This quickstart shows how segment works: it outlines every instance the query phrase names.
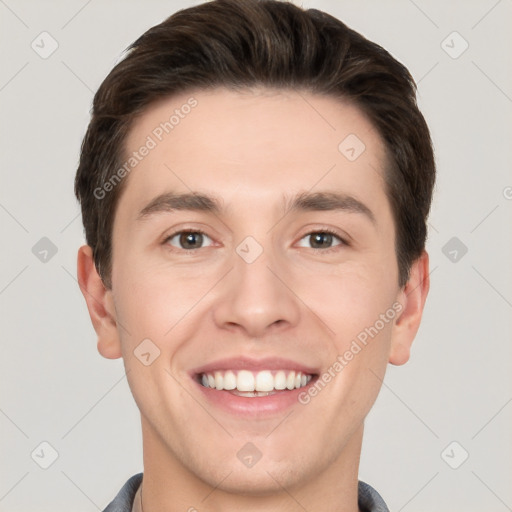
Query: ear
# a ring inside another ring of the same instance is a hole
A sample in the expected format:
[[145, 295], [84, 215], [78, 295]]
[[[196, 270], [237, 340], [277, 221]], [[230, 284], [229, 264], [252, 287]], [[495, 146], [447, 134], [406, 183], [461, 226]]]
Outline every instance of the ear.
[[423, 251], [422, 255], [418, 259], [414, 261], [411, 267], [409, 279], [405, 286], [400, 291], [397, 300], [403, 307], [401, 314], [395, 322], [393, 329], [389, 362], [395, 365], [401, 365], [405, 363], [409, 360], [411, 346], [419, 327], [427, 295], [430, 287], [429, 270], [429, 258], [427, 252]]
[[81, 291], [84, 296], [92, 323], [98, 337], [98, 350], [104, 358], [115, 359], [121, 357], [121, 347], [117, 325], [112, 291], [107, 289], [97, 271], [93, 260], [92, 247], [85, 245], [78, 250], [77, 265], [78, 282]]

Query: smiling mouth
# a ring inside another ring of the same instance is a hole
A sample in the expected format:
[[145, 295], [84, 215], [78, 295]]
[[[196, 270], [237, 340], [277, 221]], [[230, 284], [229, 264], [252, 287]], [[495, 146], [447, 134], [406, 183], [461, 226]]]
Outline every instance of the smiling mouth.
[[225, 371], [216, 371], [197, 374], [197, 381], [204, 387], [219, 391], [227, 391], [236, 396], [249, 397], [262, 397], [299, 389], [308, 385], [315, 375], [292, 370], [264, 370], [256, 372], [245, 370], [229, 370]]

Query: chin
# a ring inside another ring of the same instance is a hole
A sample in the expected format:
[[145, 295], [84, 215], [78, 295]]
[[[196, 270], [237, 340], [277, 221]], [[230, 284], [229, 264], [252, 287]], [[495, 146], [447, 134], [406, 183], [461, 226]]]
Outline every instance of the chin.
[[226, 467], [225, 472], [221, 475], [217, 469], [214, 474], [209, 474], [205, 481], [211, 486], [216, 488], [221, 491], [236, 495], [253, 496], [263, 496], [275, 494], [283, 491], [283, 487], [288, 488], [293, 487], [302, 481], [301, 475], [291, 471], [288, 461], [280, 464], [276, 463], [271, 464], [261, 461], [251, 468], [240, 468], [238, 464]]

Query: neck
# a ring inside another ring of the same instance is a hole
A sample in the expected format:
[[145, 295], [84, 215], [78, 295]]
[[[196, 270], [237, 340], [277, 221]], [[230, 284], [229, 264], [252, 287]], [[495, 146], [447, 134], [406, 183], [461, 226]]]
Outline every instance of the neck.
[[358, 472], [363, 430], [363, 426], [357, 429], [344, 446], [340, 453], [334, 454], [328, 465], [322, 468], [316, 467], [309, 472], [302, 467], [300, 472], [295, 471], [293, 482], [283, 486], [281, 482], [283, 478], [278, 466], [259, 467], [260, 471], [266, 472], [268, 486], [259, 486], [249, 491], [237, 492], [236, 487], [229, 487], [235, 477], [236, 469], [228, 470], [223, 478], [213, 481], [208, 481], [208, 468], [206, 463], [201, 469], [188, 467], [169, 448], [143, 419], [143, 435], [144, 471], [142, 501], [143, 512], [174, 512], [193, 511], [223, 512], [229, 510], [243, 510], [247, 512], [261, 512], [271, 510], [279, 510], [285, 512], [302, 512], [306, 510], [321, 510], [341, 512], [358, 512]]

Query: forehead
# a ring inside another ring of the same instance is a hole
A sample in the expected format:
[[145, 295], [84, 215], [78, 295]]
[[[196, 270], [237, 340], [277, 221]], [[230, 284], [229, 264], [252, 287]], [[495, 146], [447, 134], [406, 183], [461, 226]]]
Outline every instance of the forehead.
[[262, 89], [241, 91], [219, 89], [181, 94], [154, 103], [134, 123], [125, 144], [125, 163], [131, 160], [134, 166], [128, 165], [127, 182], [121, 201], [136, 206], [165, 191], [188, 192], [203, 191], [222, 198], [227, 205], [238, 202], [243, 206], [257, 204], [264, 206], [295, 192], [333, 190], [372, 197], [372, 202], [385, 200], [383, 176], [386, 154], [382, 141], [374, 127], [357, 107], [341, 100], [300, 91]]

